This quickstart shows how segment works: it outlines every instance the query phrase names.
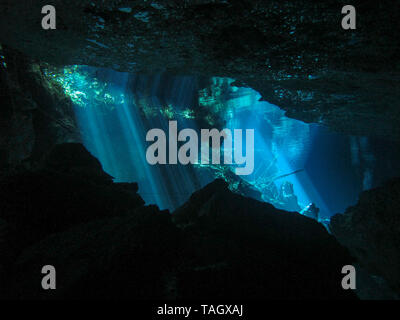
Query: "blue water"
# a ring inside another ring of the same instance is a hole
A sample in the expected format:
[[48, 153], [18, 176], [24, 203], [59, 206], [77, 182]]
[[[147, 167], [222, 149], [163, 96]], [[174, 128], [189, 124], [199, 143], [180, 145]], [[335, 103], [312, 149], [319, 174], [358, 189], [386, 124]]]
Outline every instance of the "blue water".
[[[146, 133], [152, 128], [161, 128], [168, 133], [168, 122], [163, 116], [158, 116], [148, 119], [143, 116], [135, 103], [137, 96], [129, 93], [131, 89], [127, 88], [129, 74], [119, 73], [107, 70], [107, 80], [115, 85], [114, 91], [115, 95], [124, 94], [124, 103], [116, 105], [112, 110], [100, 110], [89, 103], [85, 107], [75, 106], [75, 112], [82, 134], [84, 144], [92, 154], [100, 160], [105, 171], [115, 178], [114, 182], [137, 182], [139, 186], [139, 192], [147, 204], [157, 204], [160, 208], [173, 210], [186, 201], [192, 193], [212, 181], [212, 175], [197, 172], [193, 167], [177, 165], [153, 166], [148, 164], [146, 160], [146, 150], [149, 144], [146, 140]], [[173, 86], [172, 92], [179, 102], [185, 105], [185, 78], [179, 79], [179, 85]], [[184, 121], [180, 120], [180, 126], [185, 127], [195, 127], [191, 120]], [[155, 95], [150, 95], [150, 100], [156, 105], [160, 103]], [[154, 91], [157, 87], [157, 81], [155, 81]], [[134, 82], [131, 75], [130, 84]]]
[[[352, 137], [330, 132], [324, 127], [307, 124], [286, 117], [278, 107], [264, 101], [260, 103], [258, 93], [251, 89], [232, 87], [224, 97], [224, 104], [229, 107], [223, 117], [227, 129], [255, 129], [255, 166], [253, 174], [241, 177], [257, 188], [262, 180], [299, 170], [301, 172], [274, 181], [277, 188], [286, 180], [292, 183], [301, 209], [312, 202], [320, 208], [322, 218], [328, 218], [335, 213], [342, 212], [350, 205], [355, 204], [361, 191], [375, 186], [386, 179], [399, 173], [400, 169], [390, 143], [379, 141], [373, 141], [365, 137]], [[140, 194], [148, 204], [156, 204], [162, 209], [173, 210], [184, 203], [192, 193], [213, 180], [214, 176], [212, 172], [189, 165], [149, 165], [146, 160], [146, 150], [150, 143], [146, 142], [145, 138], [147, 131], [153, 128], [160, 128], [168, 133], [168, 120], [178, 120], [178, 129], [192, 128], [200, 132], [199, 121], [182, 115], [186, 109], [198, 107], [198, 90], [202, 87], [198, 78], [186, 76], [137, 76], [108, 70], [101, 69], [95, 74], [104, 82], [110, 84], [110, 94], [118, 98], [118, 103], [110, 103], [111, 108], [99, 108], [93, 98], [86, 99], [74, 108], [85, 145], [91, 153], [99, 159], [105, 171], [114, 177], [116, 182], [138, 182]], [[158, 106], [169, 104], [178, 112], [169, 119], [163, 114], [157, 112]], [[85, 86], [89, 86], [87, 78], [76, 91], [85, 92]], [[154, 114], [150, 116], [143, 113], [143, 105], [149, 107]]]

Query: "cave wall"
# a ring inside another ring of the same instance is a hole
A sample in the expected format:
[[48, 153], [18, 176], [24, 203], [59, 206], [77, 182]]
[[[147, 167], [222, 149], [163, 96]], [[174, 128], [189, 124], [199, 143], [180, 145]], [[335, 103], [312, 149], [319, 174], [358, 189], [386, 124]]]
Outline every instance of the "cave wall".
[[400, 212], [400, 179], [393, 179], [380, 187], [366, 191], [361, 194], [357, 204], [348, 208], [345, 213], [336, 215], [331, 218], [330, 228], [333, 234], [341, 244], [347, 247], [352, 255], [356, 258], [362, 269], [368, 272], [369, 276], [369, 282], [378, 287], [378, 291], [369, 293], [369, 298], [374, 297], [395, 298], [400, 299]]
[[7, 171], [18, 166], [30, 166], [41, 159], [54, 145], [66, 142], [80, 142], [80, 135], [74, 115], [72, 102], [65, 94], [62, 88], [46, 78], [42, 71], [42, 65], [15, 50], [3, 46], [1, 51], [7, 64], [0, 66], [0, 94], [2, 102], [0, 110], [1, 114], [0, 143], [1, 167]]

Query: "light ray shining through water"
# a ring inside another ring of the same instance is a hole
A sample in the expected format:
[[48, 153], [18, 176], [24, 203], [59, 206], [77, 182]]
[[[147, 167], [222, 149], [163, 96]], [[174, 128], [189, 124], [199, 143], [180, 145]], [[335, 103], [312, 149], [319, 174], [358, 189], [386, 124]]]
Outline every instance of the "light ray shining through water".
[[[156, 76], [140, 76], [96, 68], [75, 66], [58, 76], [49, 75], [62, 85], [75, 103], [76, 115], [85, 145], [91, 153], [99, 159], [105, 171], [114, 177], [116, 182], [138, 182], [139, 192], [147, 204], [156, 204], [162, 209], [174, 210], [188, 199], [192, 193], [215, 179], [215, 172], [190, 165], [149, 165], [146, 160], [146, 150], [149, 145], [145, 139], [147, 131], [158, 127], [168, 132], [168, 120], [178, 120], [178, 129], [191, 128], [200, 133], [200, 128], [218, 126], [230, 129], [255, 129], [254, 151], [255, 157], [253, 174], [240, 177], [263, 193], [263, 200], [278, 196], [285, 183], [291, 183], [299, 205], [298, 211], [313, 202], [320, 208], [322, 217], [329, 217], [333, 214], [344, 211], [346, 207], [356, 202], [359, 192], [378, 184], [375, 175], [380, 159], [386, 159], [390, 148], [380, 155], [374, 150], [379, 143], [374, 143], [364, 137], [351, 137], [332, 133], [319, 126], [307, 124], [286, 117], [279, 108], [264, 101], [259, 101], [260, 95], [252, 89], [231, 87], [231, 79], [213, 78], [206, 81], [193, 77], [160, 75]], [[381, 180], [396, 173], [379, 168]], [[294, 171], [298, 173], [278, 178]], [[391, 163], [392, 168], [399, 169]], [[86, 76], [79, 71], [87, 72]]]

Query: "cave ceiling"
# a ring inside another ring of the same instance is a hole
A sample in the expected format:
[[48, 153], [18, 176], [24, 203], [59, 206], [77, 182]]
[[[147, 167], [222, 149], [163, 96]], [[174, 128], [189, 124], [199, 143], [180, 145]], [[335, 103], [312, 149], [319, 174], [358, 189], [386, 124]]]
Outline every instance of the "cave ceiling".
[[400, 107], [400, 64], [399, 59], [400, 9], [390, 1], [352, 1], [357, 10], [357, 30], [342, 30], [341, 25], [343, 2], [330, 0], [321, 2], [314, 1], [204, 0], [185, 1], [181, 0], [134, 1], [112, 0], [89, 0], [51, 1], [57, 11], [57, 30], [43, 30], [41, 26], [41, 8], [48, 3], [37, 0], [26, 1], [4, 0], [0, 2], [0, 44], [17, 50], [35, 59], [57, 65], [81, 64], [109, 68], [119, 71], [150, 74], [165, 72], [176, 74], [228, 77], [236, 80], [236, 85], [251, 87], [259, 92], [264, 100], [277, 105], [286, 111], [287, 116], [311, 123], [319, 123], [344, 134], [373, 136], [393, 140], [400, 140]]

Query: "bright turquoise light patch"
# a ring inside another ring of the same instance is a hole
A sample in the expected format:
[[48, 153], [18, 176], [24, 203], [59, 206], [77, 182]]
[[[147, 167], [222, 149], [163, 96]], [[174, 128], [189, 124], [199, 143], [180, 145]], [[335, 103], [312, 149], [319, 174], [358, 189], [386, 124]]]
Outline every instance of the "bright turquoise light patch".
[[117, 105], [122, 105], [124, 102], [124, 93], [116, 91], [114, 87], [107, 82], [99, 80], [96, 76], [97, 68], [76, 65], [74, 66], [68, 66], [61, 69], [53, 68], [45, 68], [44, 73], [49, 79], [61, 85], [66, 95], [70, 97], [73, 102], [77, 105], [83, 107], [90, 105], [96, 107], [106, 107], [113, 108]]

